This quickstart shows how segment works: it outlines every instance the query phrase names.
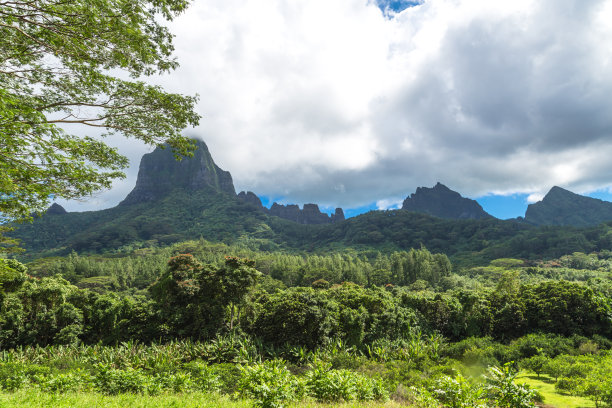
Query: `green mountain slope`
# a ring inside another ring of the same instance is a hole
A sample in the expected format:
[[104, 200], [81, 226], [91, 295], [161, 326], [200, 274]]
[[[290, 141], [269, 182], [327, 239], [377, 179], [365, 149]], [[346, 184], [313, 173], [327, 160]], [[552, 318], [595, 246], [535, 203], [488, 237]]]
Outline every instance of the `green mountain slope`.
[[525, 217], [525, 221], [534, 225], [559, 225], [588, 226], [598, 224], [612, 220], [612, 203], [592, 198], [579, 195], [559, 187], [555, 186], [546, 194], [542, 201], [529, 205]]

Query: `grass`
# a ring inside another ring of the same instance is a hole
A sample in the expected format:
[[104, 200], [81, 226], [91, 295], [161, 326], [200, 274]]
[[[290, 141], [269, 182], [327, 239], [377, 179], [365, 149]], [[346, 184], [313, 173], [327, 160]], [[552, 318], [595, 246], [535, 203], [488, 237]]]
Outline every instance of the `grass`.
[[[153, 396], [126, 394], [115, 396], [107, 396], [96, 393], [74, 393], [56, 394], [43, 392], [39, 390], [21, 390], [14, 393], [0, 392], [0, 407], [5, 408], [132, 408], [199, 408], [203, 407], [212, 408], [249, 408], [253, 405], [247, 400], [233, 400], [226, 396], [200, 393], [178, 394], [173, 394]], [[288, 405], [289, 407], [300, 408], [327, 408], [331, 407], [356, 408], [399, 408], [400, 404], [392, 402], [382, 403], [348, 403], [331, 405], [312, 402], [301, 402]]]
[[588, 408], [595, 407], [595, 404], [591, 400], [580, 397], [563, 394], [556, 391], [554, 385], [554, 381], [549, 377], [541, 374], [539, 378], [534, 374], [530, 373], [521, 373], [517, 378], [517, 383], [528, 384], [533, 389], [539, 391], [544, 398], [544, 405], [559, 408]]

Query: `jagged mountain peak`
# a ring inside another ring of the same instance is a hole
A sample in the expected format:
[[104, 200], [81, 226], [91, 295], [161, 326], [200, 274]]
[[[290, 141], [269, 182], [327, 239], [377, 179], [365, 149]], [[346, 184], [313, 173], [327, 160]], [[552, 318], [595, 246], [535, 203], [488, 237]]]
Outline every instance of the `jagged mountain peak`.
[[119, 205], [127, 205], [156, 200], [165, 196], [175, 189], [179, 188], [189, 191], [197, 191], [210, 188], [214, 191], [235, 195], [235, 191], [231, 175], [217, 166], [214, 162], [206, 144], [202, 140], [194, 139], [197, 148], [191, 158], [187, 157], [177, 161], [169, 148], [163, 148], [158, 147], [152, 152], [144, 155], [141, 159], [136, 186]]
[[463, 197], [458, 193], [439, 182], [433, 188], [423, 187], [418, 187], [415, 192], [404, 200], [402, 208], [404, 210], [424, 213], [442, 218], [451, 219], [473, 219], [490, 218], [491, 216], [483, 210], [481, 206], [474, 200]]
[[560, 225], [583, 226], [595, 225], [612, 220], [612, 203], [598, 199], [580, 195], [560, 187], [554, 185], [541, 201], [529, 205], [525, 214], [524, 221], [530, 224], [537, 225]]
[[68, 212], [62, 206], [56, 203], [53, 203], [45, 212], [46, 215], [60, 215], [65, 214]]

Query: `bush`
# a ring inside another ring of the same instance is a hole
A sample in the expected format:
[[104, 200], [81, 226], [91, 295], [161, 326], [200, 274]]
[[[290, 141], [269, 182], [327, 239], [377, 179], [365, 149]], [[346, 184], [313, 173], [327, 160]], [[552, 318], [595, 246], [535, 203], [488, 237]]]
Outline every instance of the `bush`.
[[44, 377], [41, 379], [39, 385], [41, 389], [47, 392], [58, 393], [64, 393], [70, 391], [77, 391], [89, 388], [91, 381], [91, 376], [87, 373], [77, 369], [75, 372], [61, 373]]
[[501, 408], [530, 408], [535, 407], [533, 402], [536, 396], [534, 391], [523, 385], [516, 384], [515, 381], [518, 371], [513, 368], [511, 363], [507, 363], [502, 367], [493, 367], [489, 368], [487, 376], [487, 390], [489, 398], [495, 402], [495, 406]]
[[[112, 395], [123, 393], [146, 393], [150, 380], [146, 374], [140, 370], [131, 368], [121, 369], [112, 368], [108, 365], [100, 364], [96, 366], [96, 372], [93, 381], [95, 389], [103, 394]], [[156, 387], [152, 387], [152, 391], [154, 391]]]
[[263, 408], [279, 408], [283, 407], [290, 401], [297, 399], [299, 390], [303, 388], [295, 376], [292, 375], [287, 369], [284, 361], [280, 360], [272, 360], [251, 366], [247, 366], [241, 367], [241, 377], [239, 383], [239, 389], [241, 394], [254, 400], [255, 406]]
[[219, 387], [221, 392], [228, 394], [232, 394], [237, 391], [239, 386], [240, 380], [242, 376], [242, 369], [238, 366], [234, 364], [228, 363], [224, 363], [220, 364], [215, 364], [210, 366], [211, 374], [217, 376], [219, 383]]
[[185, 365], [184, 368], [191, 375], [191, 379], [195, 388], [201, 391], [210, 392], [215, 392], [220, 390], [221, 386], [221, 378], [215, 371], [214, 366], [209, 366], [201, 362], [192, 362]]
[[177, 372], [175, 373], [161, 373], [150, 379], [150, 381], [146, 381], [146, 390], [148, 394], [156, 394], [164, 391], [168, 391], [176, 393], [186, 392], [192, 389], [194, 385], [190, 373]]
[[555, 390], [565, 392], [574, 392], [575, 394], [575, 389], [576, 391], [578, 385], [582, 382], [578, 379], [566, 377], [560, 377], [555, 384]]
[[0, 388], [5, 391], [14, 391], [19, 389], [29, 382], [28, 376], [26, 374], [24, 365], [17, 363], [0, 363]]
[[380, 400], [384, 400], [388, 398], [388, 393], [382, 381], [369, 378], [357, 373], [347, 370], [339, 370], [331, 369], [331, 364], [319, 363], [314, 365], [310, 371], [306, 374], [306, 385], [309, 395], [322, 402], [332, 402], [357, 400], [361, 401]]
[[472, 383], [460, 374], [453, 378], [446, 376], [439, 380], [434, 390], [437, 399], [445, 406], [452, 408], [462, 408], [485, 407], [484, 390], [476, 384]]

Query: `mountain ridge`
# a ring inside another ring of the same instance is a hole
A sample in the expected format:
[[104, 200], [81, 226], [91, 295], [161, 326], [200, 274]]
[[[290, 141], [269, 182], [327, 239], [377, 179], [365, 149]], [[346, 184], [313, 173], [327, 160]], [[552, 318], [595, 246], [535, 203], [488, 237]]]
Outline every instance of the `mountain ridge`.
[[[492, 254], [496, 257], [530, 254], [536, 249], [542, 254], [556, 255], [595, 248], [567, 239], [563, 229], [558, 230], [559, 239], [546, 238], [546, 244], [543, 248], [538, 234], [550, 235], [550, 231], [538, 232], [537, 227], [530, 223], [531, 213], [523, 223], [515, 220], [500, 220], [487, 214], [476, 201], [464, 197], [440, 183], [431, 188], [420, 187], [404, 201], [404, 210], [373, 211], [345, 220], [343, 210], [339, 207], [332, 216], [321, 212], [316, 204], [290, 205], [273, 204], [270, 209], [264, 207], [257, 195], [249, 191], [236, 194], [230, 174], [216, 166], [204, 142], [198, 142], [203, 148], [192, 164], [169, 161], [174, 159], [169, 151], [153, 152], [144, 156], [139, 169], [139, 177], [143, 177], [120, 205], [104, 210], [84, 212], [67, 212], [56, 203], [50, 207], [46, 216], [36, 217], [33, 223], [18, 226], [11, 235], [22, 240], [34, 257], [68, 253], [72, 251], [98, 252], [161, 245], [202, 237], [208, 240], [230, 243], [239, 242], [265, 250], [277, 248], [312, 251], [340, 247], [407, 249], [424, 245], [429, 249], [451, 253], [465, 251], [474, 254]], [[556, 187], [546, 201], [555, 200], [556, 193], [568, 198], [582, 197]]]
[[612, 220], [612, 203], [594, 198], [583, 196], [557, 186], [553, 186], [541, 201], [528, 205], [524, 219], [525, 222], [533, 225], [590, 226], [595, 225]]
[[402, 206], [402, 210], [424, 213], [446, 219], [475, 219], [492, 218], [492, 216], [483, 210], [479, 203], [473, 200], [464, 197], [439, 182], [433, 188], [422, 187], [418, 187], [415, 192], [405, 199]]

